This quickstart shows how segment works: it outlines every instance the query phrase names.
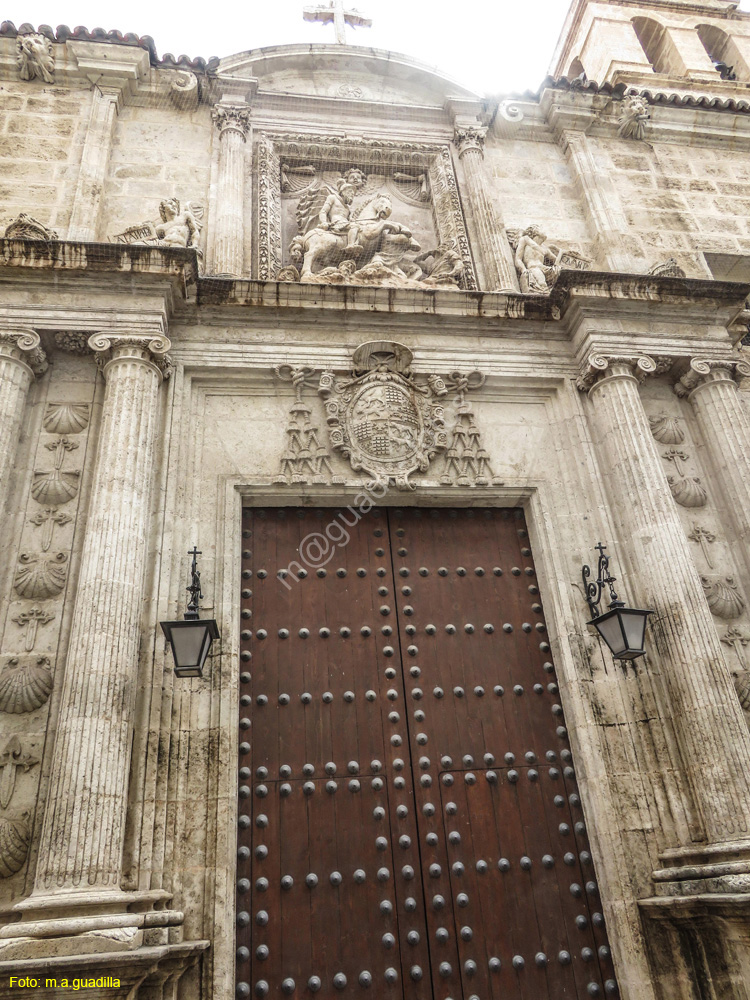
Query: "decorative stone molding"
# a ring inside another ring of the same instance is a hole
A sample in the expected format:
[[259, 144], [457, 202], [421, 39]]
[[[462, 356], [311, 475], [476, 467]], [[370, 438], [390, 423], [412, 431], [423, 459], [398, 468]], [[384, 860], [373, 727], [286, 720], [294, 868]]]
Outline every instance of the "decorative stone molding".
[[105, 378], [110, 365], [116, 361], [125, 360], [137, 361], [154, 366], [164, 380], [169, 378], [173, 370], [171, 359], [168, 354], [171, 343], [166, 336], [160, 335], [145, 337], [105, 333], [97, 333], [88, 338], [88, 347], [96, 353], [96, 360]]
[[642, 141], [645, 137], [647, 123], [651, 117], [647, 100], [643, 97], [636, 95], [628, 95], [623, 101], [621, 113], [618, 119], [618, 135], [622, 138], [628, 138]]
[[53, 45], [51, 41], [43, 35], [33, 32], [18, 36], [16, 41], [17, 63], [21, 80], [28, 81], [37, 78], [48, 84], [54, 84], [54, 76], [55, 62]]
[[[53, 688], [53, 680], [49, 657], [39, 655], [33, 663], [21, 663], [18, 657], [11, 657], [0, 674], [0, 712], [11, 714], [20, 714], [32, 712], [46, 703]], [[54, 617], [35, 608], [31, 611], [40, 613], [32, 618], [31, 614], [13, 619], [16, 623], [20, 619], [27, 622], [27, 636], [32, 627], [35, 635], [37, 624], [50, 622]]]
[[184, 70], [178, 72], [170, 87], [170, 96], [175, 107], [184, 111], [193, 111], [198, 107], [200, 96], [200, 90], [197, 76], [190, 71]]
[[227, 131], [232, 131], [240, 135], [244, 142], [250, 129], [250, 109], [245, 105], [216, 104], [211, 113], [213, 122], [222, 137]]
[[84, 355], [89, 353], [88, 340], [91, 334], [89, 332], [67, 331], [59, 331], [54, 334], [54, 340], [56, 347], [65, 352], [77, 355]]
[[463, 158], [466, 153], [473, 150], [484, 156], [484, 148], [487, 132], [487, 127], [479, 125], [457, 125], [455, 127], [453, 140], [454, 144], [458, 150], [459, 158]]
[[648, 375], [655, 375], [667, 370], [664, 366], [666, 362], [660, 363], [652, 358], [644, 355], [614, 355], [608, 356], [592, 353], [583, 364], [576, 382], [578, 390], [587, 392], [596, 384], [607, 378], [625, 375], [633, 376], [638, 382], [642, 382]]
[[26, 213], [20, 213], [18, 217], [7, 226], [3, 238], [10, 239], [44, 241], [48, 242], [59, 240], [58, 233], [38, 221]]
[[[303, 388], [314, 386], [313, 378], [315, 370], [304, 366], [296, 367], [286, 364], [273, 367], [278, 379], [291, 382], [295, 391], [295, 400], [289, 411], [289, 418], [286, 430], [286, 445], [280, 460], [280, 473], [273, 481], [280, 484], [315, 483], [324, 483], [331, 480], [332, 472], [330, 456], [325, 446], [320, 443], [319, 430], [311, 421], [312, 410], [302, 399]], [[334, 481], [341, 481], [341, 477], [334, 477]]]
[[738, 382], [750, 376], [750, 364], [743, 360], [716, 360], [695, 358], [690, 361], [688, 370], [675, 382], [674, 391], [680, 397], [689, 397], [695, 390], [711, 383], [722, 382]]
[[21, 329], [0, 331], [0, 358], [5, 358], [24, 361], [35, 377], [40, 377], [47, 371], [49, 366], [45, 352], [40, 346], [41, 342], [39, 335], [32, 330]]
[[650, 275], [662, 277], [673, 277], [686, 278], [685, 271], [679, 265], [675, 258], [671, 257], [664, 261], [655, 264], [646, 272]]
[[[281, 191], [294, 195], [307, 190], [321, 170], [340, 170], [345, 180], [352, 174], [352, 164], [356, 164], [356, 174], [365, 179], [376, 171], [386, 176], [386, 187], [400, 197], [402, 186], [407, 197], [412, 188], [418, 202], [432, 205], [438, 245], [452, 245], [463, 266], [459, 275], [455, 267], [450, 268], [459, 279], [462, 288], [475, 290], [478, 286], [449, 146], [445, 144], [351, 138], [291, 133], [261, 133], [257, 143], [258, 185], [258, 213], [257, 230], [258, 276], [260, 280], [295, 280], [287, 261], [283, 261], [281, 222]], [[374, 274], [368, 283], [381, 284], [383, 279]], [[334, 283], [342, 283], [347, 275], [333, 276]], [[434, 285], [443, 284], [442, 275], [437, 275]], [[295, 165], [296, 174], [290, 172], [289, 164]]]

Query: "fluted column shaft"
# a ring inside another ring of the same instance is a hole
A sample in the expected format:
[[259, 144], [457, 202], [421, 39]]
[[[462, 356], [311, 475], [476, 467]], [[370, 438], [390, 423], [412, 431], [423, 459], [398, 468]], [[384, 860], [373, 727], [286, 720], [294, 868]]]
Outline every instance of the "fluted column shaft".
[[121, 92], [120, 88], [94, 87], [88, 128], [83, 145], [80, 167], [67, 238], [72, 241], [96, 241], [99, 235], [98, 228], [102, 197], [110, 156], [113, 135], [116, 123]]
[[165, 337], [146, 338], [94, 335], [88, 343], [96, 351], [108, 352], [102, 360], [106, 386], [100, 434], [57, 727], [57, 732], [34, 893], [99, 889], [119, 891], [131, 751], [152, 475], [158, 408], [158, 389], [163, 376], [158, 363], [170, 344]]
[[503, 222], [488, 194], [483, 163], [484, 153], [483, 149], [486, 133], [485, 126], [456, 127], [454, 142], [458, 150], [463, 167], [479, 245], [479, 252], [487, 290], [519, 292], [518, 280], [511, 250]]
[[34, 331], [27, 329], [0, 330], [0, 513], [4, 508], [10, 486], [11, 473], [22, 425], [28, 391], [35, 375], [41, 375], [47, 368], [46, 357], [40, 347], [40, 338]]
[[217, 105], [213, 112], [213, 120], [219, 131], [219, 161], [215, 216], [212, 223], [214, 231], [213, 256], [213, 273], [223, 275], [240, 277], [244, 272], [244, 187], [246, 138], [249, 130], [249, 108], [233, 105]]
[[688, 372], [674, 386], [678, 395], [687, 397], [693, 408], [699, 427], [708, 447], [721, 492], [734, 527], [741, 551], [750, 566], [750, 451], [750, 420], [738, 392], [735, 374], [746, 377], [750, 375], [750, 366], [745, 362], [692, 359]]
[[613, 516], [619, 529], [619, 538], [636, 568], [641, 598], [656, 612], [650, 621], [669, 700], [665, 710], [672, 714], [688, 778], [709, 844], [750, 840], [750, 740], [697, 572], [668, 485], [639, 395], [637, 374], [656, 370], [651, 359], [604, 359], [600, 357], [589, 360], [589, 378], [601, 372], [590, 391], [593, 425], [606, 471]]

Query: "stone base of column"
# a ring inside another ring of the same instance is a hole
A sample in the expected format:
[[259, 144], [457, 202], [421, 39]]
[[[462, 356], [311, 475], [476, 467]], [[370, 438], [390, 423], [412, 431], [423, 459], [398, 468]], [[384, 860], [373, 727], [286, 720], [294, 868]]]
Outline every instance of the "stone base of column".
[[74, 891], [62, 890], [58, 892], [34, 894], [14, 906], [14, 910], [22, 915], [20, 920], [0, 927], [0, 961], [24, 958], [35, 955], [39, 957], [68, 956], [104, 952], [127, 952], [148, 945], [163, 945], [168, 942], [169, 928], [179, 927], [184, 922], [184, 912], [167, 908], [171, 895], [165, 890], [130, 892], [110, 890]]
[[[72, 1000], [81, 996], [81, 984], [89, 980], [99, 981], [95, 989], [96, 1000], [120, 1000], [124, 997], [145, 996], [167, 1000], [174, 996], [176, 986], [183, 974], [195, 964], [209, 945], [209, 941], [197, 941], [157, 947], [144, 947], [129, 953], [112, 952], [83, 954], [65, 957], [49, 955], [36, 957], [27, 953], [17, 961], [0, 961], [0, 1000], [17, 999], [20, 986], [27, 1000]], [[12, 976], [21, 981], [12, 983]]]

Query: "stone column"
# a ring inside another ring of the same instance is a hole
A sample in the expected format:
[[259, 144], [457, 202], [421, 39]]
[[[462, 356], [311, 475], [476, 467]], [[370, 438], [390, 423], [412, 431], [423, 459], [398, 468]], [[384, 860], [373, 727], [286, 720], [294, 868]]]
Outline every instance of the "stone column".
[[486, 180], [483, 164], [485, 139], [488, 128], [477, 124], [463, 126], [456, 124], [454, 140], [464, 171], [478, 242], [478, 249], [487, 290], [518, 293], [519, 289], [517, 276], [512, 254], [503, 221], [498, 215], [487, 191]]
[[738, 549], [743, 555], [750, 569], [750, 452], [750, 420], [739, 394], [735, 377], [750, 377], [750, 366], [747, 362], [734, 360], [720, 361], [692, 359], [687, 372], [676, 382], [675, 391], [679, 397], [687, 397], [693, 408], [701, 431], [710, 453], [719, 488], [734, 527]]
[[124, 896], [120, 889], [142, 609], [154, 455], [159, 405], [159, 386], [169, 367], [164, 355], [171, 344], [165, 336], [147, 337], [97, 334], [89, 338], [89, 346], [96, 352], [106, 383], [98, 448], [61, 698], [48, 794], [33, 896], [18, 907], [30, 910], [74, 905], [106, 907], [106, 898]]
[[80, 167], [67, 238], [71, 241], [96, 241], [99, 236], [98, 227], [101, 205], [101, 200], [109, 162], [112, 140], [117, 119], [121, 87], [93, 87], [91, 114], [83, 147]]
[[589, 392], [593, 433], [598, 440], [602, 470], [606, 476], [612, 511], [623, 550], [628, 552], [641, 599], [654, 611], [647, 632], [658, 651], [658, 661], [669, 703], [662, 708], [673, 716], [686, 772], [709, 845], [750, 841], [750, 738], [704, 594], [639, 396], [638, 381], [658, 368], [652, 359], [641, 357], [606, 357], [591, 355], [578, 385]]
[[237, 277], [243, 275], [244, 235], [244, 205], [245, 145], [250, 126], [249, 120], [250, 112], [248, 106], [219, 104], [214, 107], [212, 114], [213, 121], [219, 131], [219, 163], [215, 214], [211, 222], [213, 229], [213, 274]]
[[16, 329], [0, 329], [0, 513], [4, 508], [10, 486], [11, 473], [23, 419], [28, 391], [34, 377], [42, 375], [47, 369], [46, 355], [40, 346], [40, 337], [33, 330], [20, 328]]

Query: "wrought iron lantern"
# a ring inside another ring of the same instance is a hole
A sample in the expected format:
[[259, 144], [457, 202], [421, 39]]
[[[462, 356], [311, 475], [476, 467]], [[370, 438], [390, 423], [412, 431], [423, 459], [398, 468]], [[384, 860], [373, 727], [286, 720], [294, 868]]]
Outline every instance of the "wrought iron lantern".
[[191, 584], [187, 589], [190, 597], [183, 620], [159, 623], [171, 647], [175, 665], [174, 672], [177, 677], [201, 677], [213, 640], [219, 638], [218, 626], [215, 620], [200, 620], [198, 602], [203, 596], [201, 592], [200, 574], [197, 567], [197, 555], [202, 554], [195, 546], [188, 554], [192, 555]]
[[[618, 597], [613, 586], [617, 579], [609, 575], [609, 558], [605, 554], [606, 547], [601, 542], [595, 547], [599, 553], [598, 568], [598, 576], [596, 582], [591, 581], [591, 568], [587, 565], [583, 565], [582, 576], [587, 601], [593, 618], [587, 623], [595, 627], [616, 659], [633, 660], [645, 655], [645, 630], [647, 618], [653, 611], [629, 608]], [[602, 614], [600, 607], [603, 591], [609, 587], [609, 610]]]

